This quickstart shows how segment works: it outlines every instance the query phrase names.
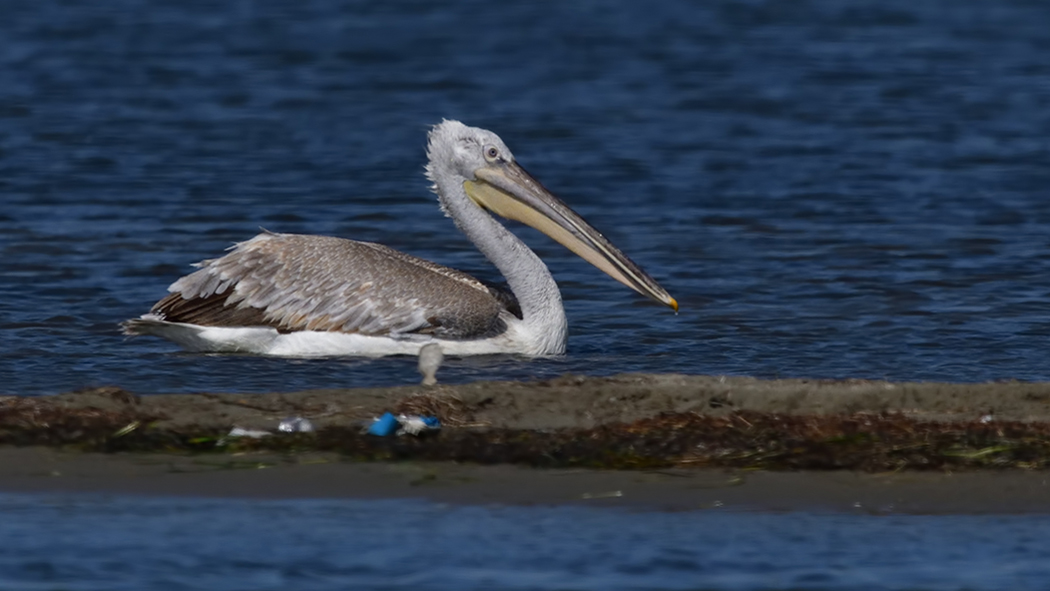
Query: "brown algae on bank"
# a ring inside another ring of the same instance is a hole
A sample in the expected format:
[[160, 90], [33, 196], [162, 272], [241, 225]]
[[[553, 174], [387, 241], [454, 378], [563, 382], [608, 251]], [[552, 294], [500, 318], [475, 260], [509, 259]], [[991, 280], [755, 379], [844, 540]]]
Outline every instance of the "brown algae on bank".
[[[1043, 384], [894, 384], [858, 380], [824, 381], [629, 375], [606, 378], [567, 377], [532, 383], [485, 382], [458, 386], [320, 391], [254, 395], [212, 394], [136, 396], [118, 388], [99, 388], [51, 397], [8, 397], [0, 400], [0, 444], [58, 446], [86, 451], [214, 453], [271, 452], [289, 453], [334, 452], [354, 461], [416, 460], [613, 469], [646, 469], [672, 467], [720, 467], [775, 470], [944, 470], [990, 468], [1042, 469], [1050, 466], [1050, 386]], [[362, 433], [362, 424], [381, 411], [439, 416], [445, 428], [426, 437], [376, 437]], [[303, 415], [320, 426], [315, 433], [276, 433], [276, 422], [290, 414]], [[267, 426], [275, 435], [258, 439], [227, 437], [231, 427], [244, 424], [256, 429]]]

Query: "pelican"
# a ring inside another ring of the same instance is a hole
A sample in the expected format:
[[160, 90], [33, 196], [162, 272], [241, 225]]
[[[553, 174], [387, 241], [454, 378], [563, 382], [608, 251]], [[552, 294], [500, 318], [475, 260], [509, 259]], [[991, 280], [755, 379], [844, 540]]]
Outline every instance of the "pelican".
[[232, 247], [226, 256], [197, 263], [198, 270], [175, 281], [148, 314], [121, 323], [125, 335], [159, 335], [191, 351], [236, 352], [282, 356], [298, 356], [419, 354], [422, 347], [435, 342], [444, 354], [459, 356], [504, 353], [539, 356], [564, 354], [567, 337], [567, 322], [559, 289], [544, 262], [491, 214], [522, 222], [543, 232], [619, 282], [677, 312], [678, 304], [658, 283], [589, 224], [518, 165], [504, 142], [495, 133], [446, 119], [429, 130], [426, 173], [443, 211], [505, 277], [510, 293], [455, 270], [377, 244], [323, 236], [264, 232]]

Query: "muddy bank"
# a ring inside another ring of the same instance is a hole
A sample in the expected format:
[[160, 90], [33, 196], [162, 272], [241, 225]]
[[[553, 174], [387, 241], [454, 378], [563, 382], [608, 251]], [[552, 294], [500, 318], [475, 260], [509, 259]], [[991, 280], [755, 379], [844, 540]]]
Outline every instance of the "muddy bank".
[[[312, 390], [292, 393], [240, 394], [205, 393], [172, 395], [152, 392], [129, 393], [117, 388], [102, 388], [37, 399], [59, 409], [95, 408], [106, 411], [128, 410], [161, 417], [155, 425], [162, 428], [178, 428], [190, 425], [222, 427], [273, 428], [275, 421], [294, 414], [309, 417], [318, 427], [353, 425], [391, 409], [412, 396], [427, 395], [468, 410], [471, 422], [495, 428], [551, 430], [565, 428], [585, 429], [618, 422], [631, 422], [665, 413], [692, 413], [719, 418], [743, 411], [799, 416], [868, 413], [896, 413], [922, 421], [971, 421], [990, 415], [1000, 421], [1050, 422], [1050, 383], [1007, 382], [974, 384], [925, 383], [897, 383], [861, 380], [763, 380], [741, 377], [626, 374], [608, 377], [566, 377], [532, 382], [478, 382], [469, 384], [409, 387]], [[0, 403], [9, 402], [17, 397], [0, 397]]]
[[[49, 397], [0, 399], [0, 444], [47, 445], [108, 452], [284, 453], [331, 452], [350, 459], [372, 461], [400, 460], [450, 461], [557, 468], [574, 467], [628, 469], [691, 467], [797, 470], [950, 470], [984, 468], [1040, 469], [1050, 466], [1050, 385], [1019, 383], [955, 384], [753, 379], [668, 375], [625, 375], [603, 378], [568, 377], [528, 383], [486, 382], [452, 386], [329, 390], [253, 395], [223, 394], [139, 395], [116, 388], [99, 388]], [[438, 415], [445, 426], [438, 436], [381, 438], [363, 434], [360, 427], [373, 417], [387, 411]], [[226, 437], [232, 426], [273, 431], [280, 419], [291, 416], [308, 417], [318, 428], [314, 434], [278, 434], [260, 439]]]

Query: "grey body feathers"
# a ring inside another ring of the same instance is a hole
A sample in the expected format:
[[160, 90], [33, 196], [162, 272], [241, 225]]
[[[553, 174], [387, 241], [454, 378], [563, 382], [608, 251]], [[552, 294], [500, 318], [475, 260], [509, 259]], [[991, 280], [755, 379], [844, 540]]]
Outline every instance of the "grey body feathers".
[[479, 281], [469, 275], [377, 244], [323, 236], [264, 233], [234, 246], [228, 255], [199, 263], [199, 270], [176, 281], [168, 290], [172, 293], [153, 306], [152, 313], [167, 321], [208, 326], [270, 326], [281, 332], [310, 331], [332, 331], [379, 336], [421, 333], [447, 339], [481, 339], [505, 332], [507, 315], [522, 316], [513, 295]]

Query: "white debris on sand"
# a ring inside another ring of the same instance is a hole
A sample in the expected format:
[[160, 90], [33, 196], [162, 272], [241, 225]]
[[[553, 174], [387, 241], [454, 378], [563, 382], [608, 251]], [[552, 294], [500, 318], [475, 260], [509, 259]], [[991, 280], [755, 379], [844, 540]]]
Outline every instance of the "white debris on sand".
[[304, 432], [314, 432], [315, 428], [310, 420], [299, 416], [295, 416], [282, 419], [278, 426], [278, 431], [287, 433]]
[[271, 436], [272, 433], [262, 430], [247, 429], [239, 427], [233, 427], [226, 437], [237, 437], [260, 438]]

